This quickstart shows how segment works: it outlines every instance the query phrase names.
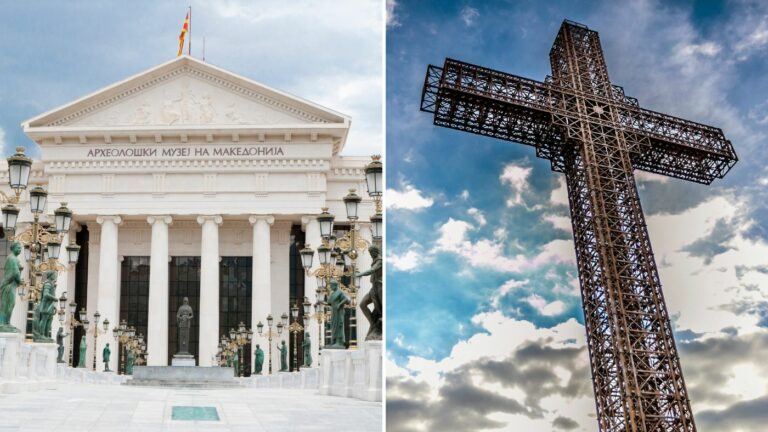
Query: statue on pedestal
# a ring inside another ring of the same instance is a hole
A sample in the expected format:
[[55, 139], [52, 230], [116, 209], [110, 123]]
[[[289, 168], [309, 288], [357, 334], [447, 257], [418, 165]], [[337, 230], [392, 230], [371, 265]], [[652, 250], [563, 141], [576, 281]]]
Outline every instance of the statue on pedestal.
[[[383, 289], [382, 284], [382, 277], [383, 265], [380, 248], [372, 244], [369, 248], [369, 253], [373, 260], [370, 270], [365, 271], [357, 274], [357, 276], [370, 276], [371, 287], [369, 292], [360, 300], [359, 306], [368, 321], [370, 326], [367, 334], [365, 340], [382, 340], [383, 317], [382, 298]], [[373, 310], [368, 309], [370, 304], [373, 304]]]
[[55, 289], [57, 272], [52, 270], [45, 271], [45, 280], [42, 287], [40, 300], [34, 310], [32, 327], [33, 333], [33, 340], [36, 342], [53, 342], [50, 336], [53, 317], [56, 312], [56, 308], [57, 298], [55, 294]]
[[85, 368], [86, 358], [87, 345], [86, 340], [86, 336], [84, 333], [83, 335], [80, 342], [79, 349], [79, 358], [77, 367], [80, 368]]
[[280, 359], [281, 365], [280, 372], [286, 372], [288, 371], [287, 360], [287, 354], [288, 348], [286, 345], [285, 341], [283, 340], [278, 348], [280, 352]]
[[20, 331], [9, 323], [10, 322], [16, 299], [16, 290], [18, 286], [22, 284], [21, 273], [22, 266], [18, 259], [21, 249], [20, 243], [14, 242], [11, 247], [12, 254], [8, 255], [5, 261], [3, 278], [0, 284], [0, 332], [11, 332], [16, 333]]
[[310, 334], [309, 332], [305, 332], [302, 344], [303, 356], [304, 358], [303, 367], [311, 367], [312, 362], [311, 349], [311, 345]]
[[135, 359], [135, 355], [133, 351], [134, 350], [128, 349], [126, 354], [125, 373], [127, 375], [132, 375]]
[[264, 351], [262, 350], [258, 344], [257, 344], [255, 348], [255, 373], [257, 374], [261, 374], [262, 372], [263, 365], [264, 361]]
[[194, 314], [187, 297], [184, 297], [182, 306], [180, 306], [177, 312], [178, 342], [178, 350], [177, 355], [181, 355], [190, 356], [189, 347], [189, 340], [191, 321], [194, 316]]
[[234, 371], [234, 375], [237, 377], [239, 374], [239, 365], [240, 361], [239, 357], [238, 352], [237, 350], [234, 350], [232, 356], [232, 362]]
[[63, 327], [59, 327], [56, 337], [56, 342], [58, 346], [57, 350], [58, 352], [57, 363], [64, 363], [63, 357], [64, 351], [64, 338], [70, 334], [64, 332]]
[[102, 353], [104, 365], [104, 372], [112, 372], [109, 368], [109, 363], [111, 354], [111, 350], [109, 344], [110, 343], [107, 343], [104, 348]]
[[347, 349], [345, 332], [346, 312], [346, 306], [350, 301], [349, 297], [341, 290], [336, 280], [331, 280], [329, 284], [331, 292], [328, 298], [328, 303], [331, 307], [331, 344], [324, 347], [327, 349]]

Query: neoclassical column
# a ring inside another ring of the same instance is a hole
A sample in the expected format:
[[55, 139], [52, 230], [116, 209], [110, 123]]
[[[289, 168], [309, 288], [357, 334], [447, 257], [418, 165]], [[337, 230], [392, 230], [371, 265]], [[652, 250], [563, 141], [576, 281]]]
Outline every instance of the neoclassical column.
[[[362, 346], [370, 327], [369, 322], [363, 314], [360, 308], [359, 304], [362, 299], [369, 291], [371, 287], [370, 281], [370, 277], [362, 277], [361, 285], [358, 289], [357, 300], [358, 304], [355, 309], [356, 322], [357, 328], [357, 340], [358, 346]], [[357, 272], [366, 271], [371, 267], [372, 261], [369, 251], [360, 251], [357, 261]], [[371, 245], [373, 241], [370, 223], [358, 223], [360, 237], [365, 240]]]
[[219, 340], [219, 237], [218, 228], [224, 219], [219, 215], [202, 215], [197, 218], [197, 222], [202, 225], [201, 254], [200, 288], [199, 335], [199, 366], [212, 366], [212, 358], [216, 353]]
[[[169, 289], [168, 280], [169, 235], [168, 228], [172, 221], [172, 217], [168, 215], [148, 216], [147, 221], [151, 226], [150, 276], [149, 281], [148, 312], [148, 325], [146, 338], [147, 350], [147, 365], [152, 366], [164, 366], [168, 364]], [[136, 323], [129, 323], [130, 326]]]
[[[252, 234], [252, 309], [251, 328], [259, 341], [252, 343], [250, 355], [252, 359], [255, 351], [255, 344], [259, 343], [265, 354], [269, 352], [267, 338], [259, 337], [256, 331], [259, 320], [266, 326], [266, 318], [271, 312], [272, 299], [271, 290], [271, 239], [270, 228], [274, 221], [274, 217], [267, 215], [251, 215], [248, 221], [253, 225]], [[268, 366], [262, 369], [264, 374], [269, 374]], [[264, 363], [268, 365], [268, 358]]]
[[[97, 304], [97, 310], [101, 315], [101, 320], [108, 319], [110, 323], [115, 324], [119, 322], [119, 301], [118, 256], [118, 226], [122, 221], [121, 216], [111, 215], [98, 216], [96, 220], [101, 226], [99, 253], [99, 266]], [[101, 354], [105, 345], [113, 339], [111, 334], [100, 335], [96, 349], [97, 371], [103, 370], [103, 364], [101, 360]], [[117, 370], [117, 355], [112, 355], [110, 359], [110, 370]], [[88, 367], [92, 367], [92, 356], [85, 362]], [[88, 343], [92, 344], [92, 335], [89, 334]], [[89, 319], [93, 318], [94, 311], [90, 311]]]
[[[322, 243], [320, 232], [319, 224], [315, 216], [304, 216], [301, 221], [305, 231], [305, 244], [308, 244], [315, 252], [313, 260], [313, 266], [310, 270], [309, 274], [305, 274], [305, 280], [304, 287], [305, 295], [308, 299], [310, 303], [314, 304], [317, 299], [316, 288], [317, 290], [317, 284], [315, 276], [310, 275], [320, 266], [316, 250]], [[319, 326], [317, 321], [313, 319], [309, 321], [309, 331], [312, 344], [312, 357], [314, 363], [319, 364], [319, 342], [318, 338]]]

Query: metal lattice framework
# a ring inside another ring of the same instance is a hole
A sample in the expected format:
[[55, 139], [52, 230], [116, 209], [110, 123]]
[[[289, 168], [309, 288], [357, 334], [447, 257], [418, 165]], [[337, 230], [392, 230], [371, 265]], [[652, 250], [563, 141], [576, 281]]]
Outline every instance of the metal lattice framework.
[[634, 168], [705, 184], [724, 176], [738, 160], [732, 146], [720, 129], [640, 108], [636, 99], [626, 96], [622, 88], [610, 83], [598, 33], [576, 23], [564, 21], [549, 54], [553, 75], [540, 82], [446, 58], [443, 68], [429, 65], [422, 94], [421, 109], [434, 114], [435, 125], [535, 146], [537, 156], [551, 160], [553, 170], [566, 175], [599, 426], [601, 431], [659, 432], [696, 430], [657, 270], [634, 179]]

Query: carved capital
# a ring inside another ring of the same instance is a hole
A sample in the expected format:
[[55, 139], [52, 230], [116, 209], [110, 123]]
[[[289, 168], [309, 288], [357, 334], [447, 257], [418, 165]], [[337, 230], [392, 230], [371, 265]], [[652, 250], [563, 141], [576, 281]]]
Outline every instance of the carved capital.
[[110, 222], [116, 224], [114, 225], [118, 225], [122, 223], [122, 219], [120, 216], [114, 215], [103, 215], [98, 217], [97, 216], [96, 221], [99, 225], [103, 225], [106, 222]]
[[207, 221], [211, 221], [215, 223], [217, 225], [221, 225], [223, 221], [223, 219], [221, 215], [201, 215], [197, 217], [197, 220], [198, 224], [202, 225], [203, 224]]
[[250, 224], [254, 225], [258, 221], [262, 220], [266, 222], [267, 224], [271, 226], [274, 222], [275, 221], [274, 216], [268, 215], [250, 215], [249, 220]]
[[163, 223], [169, 226], [172, 222], [172, 217], [169, 215], [153, 215], [147, 217], [147, 222], [151, 225], [155, 224], [156, 223]]

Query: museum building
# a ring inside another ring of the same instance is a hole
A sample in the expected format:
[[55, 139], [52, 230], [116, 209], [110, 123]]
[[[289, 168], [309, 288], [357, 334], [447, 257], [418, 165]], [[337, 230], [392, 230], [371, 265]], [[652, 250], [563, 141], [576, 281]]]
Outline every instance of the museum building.
[[[253, 343], [246, 347], [245, 369], [251, 371], [255, 343], [269, 353], [267, 337], [257, 334], [257, 322], [266, 325], [270, 313], [276, 322], [298, 302], [316, 302], [316, 280], [303, 269], [299, 251], [307, 244], [314, 248], [322, 243], [317, 217], [326, 206], [336, 216], [339, 237], [347, 229], [343, 197], [353, 188], [363, 197], [358, 225], [362, 239], [373, 240], [369, 220], [375, 209], [366, 192], [364, 170], [370, 156], [341, 156], [352, 121], [347, 116], [187, 56], [179, 57], [22, 123], [23, 131], [40, 146], [40, 160], [34, 161], [29, 185], [41, 185], [48, 190], [48, 214], [62, 202], [75, 213], [67, 242], [75, 241], [81, 248], [79, 261], [70, 271], [59, 274], [57, 291], [92, 315], [97, 311], [114, 325], [124, 320], [147, 338], [147, 365], [169, 365], [177, 344], [176, 311], [187, 296], [195, 314], [190, 335], [190, 349], [200, 367], [214, 364], [220, 338], [241, 322], [254, 331]], [[367, 321], [357, 309], [350, 309], [349, 337], [353, 345], [358, 336], [367, 334]], [[69, 362], [77, 365], [83, 328], [77, 328], [67, 341]], [[294, 338], [286, 331], [273, 339], [272, 363], [279, 364], [277, 342], [286, 340], [293, 366]], [[308, 320], [314, 359], [318, 359], [318, 335], [328, 336], [316, 319]], [[18, 328], [24, 328], [26, 310], [17, 306], [12, 320]], [[117, 345], [111, 333], [98, 335], [97, 354], [106, 344]], [[372, 258], [365, 252], [358, 259], [359, 268], [368, 269]], [[88, 366], [94, 353], [93, 335], [87, 335]], [[358, 299], [370, 289], [370, 280], [363, 278]], [[118, 370], [119, 355], [110, 356], [110, 370]], [[300, 338], [296, 356], [302, 359]], [[104, 369], [99, 354], [97, 370]]]

